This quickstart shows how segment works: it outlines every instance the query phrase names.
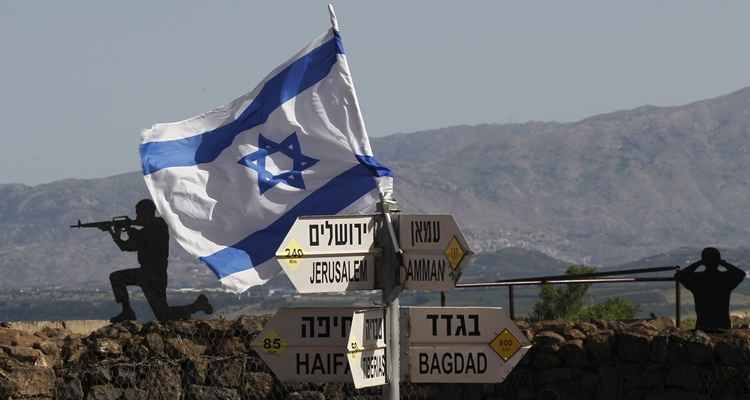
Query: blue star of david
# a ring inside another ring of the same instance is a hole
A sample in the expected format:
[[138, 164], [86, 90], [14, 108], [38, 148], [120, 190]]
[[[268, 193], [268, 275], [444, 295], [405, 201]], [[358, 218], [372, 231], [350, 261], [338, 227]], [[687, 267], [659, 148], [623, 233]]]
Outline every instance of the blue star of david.
[[[294, 132], [280, 143], [277, 143], [259, 134], [258, 146], [258, 150], [241, 158], [238, 163], [256, 171], [258, 175], [258, 181], [261, 194], [272, 188], [281, 182], [293, 187], [301, 189], [305, 189], [305, 185], [302, 176], [302, 172], [319, 161], [319, 160], [303, 155], [296, 132]], [[277, 175], [273, 174], [266, 169], [266, 157], [275, 153], [280, 152], [293, 160], [292, 170], [283, 172]]]

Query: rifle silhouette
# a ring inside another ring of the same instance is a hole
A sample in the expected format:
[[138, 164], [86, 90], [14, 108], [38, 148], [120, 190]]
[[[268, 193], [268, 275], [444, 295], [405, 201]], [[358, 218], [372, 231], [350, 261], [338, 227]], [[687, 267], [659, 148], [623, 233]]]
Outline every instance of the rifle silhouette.
[[101, 221], [86, 223], [81, 223], [80, 219], [76, 225], [70, 225], [70, 228], [97, 228], [103, 231], [110, 231], [114, 227], [116, 231], [125, 231], [132, 226], [135, 225], [135, 221], [131, 220], [128, 216], [116, 216], [118, 217], [113, 217], [111, 221]]

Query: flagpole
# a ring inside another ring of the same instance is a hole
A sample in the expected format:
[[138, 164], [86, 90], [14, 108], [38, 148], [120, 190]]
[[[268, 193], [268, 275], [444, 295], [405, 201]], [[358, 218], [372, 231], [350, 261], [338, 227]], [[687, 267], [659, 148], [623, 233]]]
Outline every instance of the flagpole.
[[329, 3], [328, 6], [329, 14], [332, 28], [336, 31], [339, 31], [339, 28], [337, 20], [334, 9], [333, 4]]
[[[392, 216], [391, 213], [399, 211], [397, 203], [392, 197], [392, 190], [386, 190], [379, 184], [381, 200], [378, 207], [382, 213], [389, 242], [384, 250], [389, 253], [384, 255], [384, 279], [382, 279], [382, 299], [386, 312], [386, 339], [387, 347], [386, 351], [387, 357], [387, 387], [382, 390], [382, 398], [386, 400], [400, 400], [400, 369], [401, 365], [400, 354], [401, 350], [400, 335], [400, 306], [399, 295], [401, 291], [400, 280], [400, 273], [403, 251], [400, 247], [394, 224], [394, 217], [398, 224], [398, 216]], [[331, 25], [334, 32], [339, 32], [339, 27], [333, 5], [329, 3], [328, 7]]]

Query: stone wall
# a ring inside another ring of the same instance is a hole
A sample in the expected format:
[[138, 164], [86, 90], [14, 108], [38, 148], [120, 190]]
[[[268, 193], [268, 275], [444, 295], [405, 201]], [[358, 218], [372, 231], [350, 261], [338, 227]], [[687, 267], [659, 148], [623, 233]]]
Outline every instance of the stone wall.
[[[164, 324], [135, 322], [106, 326], [86, 336], [77, 335], [57, 326], [47, 326], [33, 333], [6, 326], [0, 328], [0, 399], [73, 400], [122, 399], [227, 400], [280, 399], [380, 399], [379, 388], [356, 392], [350, 385], [335, 384], [317, 385], [310, 384], [282, 385], [249, 346], [268, 318], [244, 317], [237, 320], [184, 321]], [[668, 318], [627, 323], [598, 321], [586, 322], [547, 321], [533, 324], [517, 322], [535, 346], [502, 384], [422, 385], [403, 384], [402, 399], [750, 399], [750, 331], [741, 328], [720, 335], [676, 329]]]

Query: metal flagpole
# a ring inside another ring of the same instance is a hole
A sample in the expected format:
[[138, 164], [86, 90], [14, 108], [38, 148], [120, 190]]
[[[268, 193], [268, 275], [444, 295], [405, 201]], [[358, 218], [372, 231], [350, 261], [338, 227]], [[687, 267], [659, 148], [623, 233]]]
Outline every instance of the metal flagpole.
[[[386, 327], [387, 343], [387, 357], [388, 385], [383, 391], [383, 398], [387, 400], [400, 400], [400, 307], [399, 294], [401, 290], [400, 281], [401, 256], [404, 252], [400, 247], [394, 226], [392, 211], [398, 211], [395, 203], [387, 200], [381, 194], [381, 210], [383, 214], [389, 240], [382, 241], [386, 247], [383, 252], [384, 272], [382, 300], [386, 307], [387, 319]], [[395, 216], [397, 224], [399, 218]]]
[[[400, 281], [400, 271], [403, 252], [399, 245], [391, 212], [398, 212], [398, 205], [390, 196], [385, 194], [381, 187], [381, 197], [380, 206], [388, 236], [387, 240], [381, 236], [381, 242], [384, 247], [383, 258], [382, 300], [386, 309], [386, 327], [387, 359], [386, 364], [388, 381], [387, 386], [383, 391], [383, 398], [387, 400], [400, 400], [400, 306], [399, 295], [401, 290]], [[339, 28], [333, 5], [329, 3], [328, 7], [332, 28], [339, 32]], [[398, 216], [395, 221], [398, 223]]]

